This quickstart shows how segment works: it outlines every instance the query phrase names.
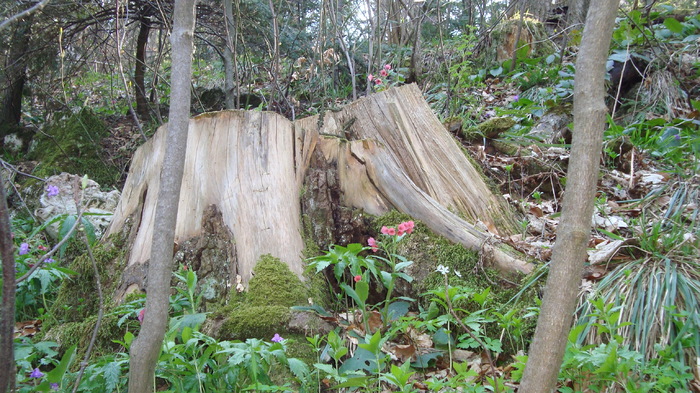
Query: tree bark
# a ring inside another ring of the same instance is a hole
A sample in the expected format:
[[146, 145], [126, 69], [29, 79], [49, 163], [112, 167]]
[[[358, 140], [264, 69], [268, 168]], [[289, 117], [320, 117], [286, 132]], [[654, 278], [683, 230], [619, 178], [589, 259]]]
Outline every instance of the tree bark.
[[4, 137], [6, 131], [10, 128], [18, 126], [21, 118], [21, 114], [22, 94], [26, 80], [26, 71], [28, 58], [27, 54], [31, 37], [32, 14], [18, 21], [12, 36], [10, 44], [10, 52], [6, 60], [3, 73], [3, 85], [2, 108], [0, 108], [0, 138]]
[[0, 258], [2, 261], [2, 302], [0, 312], [0, 351], [3, 355], [0, 359], [0, 393], [10, 392], [14, 390], [14, 354], [13, 339], [15, 316], [15, 268], [14, 251], [9, 216], [4, 187], [5, 182], [0, 172]]
[[158, 190], [154, 190], [158, 196], [155, 215], [148, 275], [146, 310], [141, 330], [131, 346], [131, 354], [129, 378], [129, 393], [148, 393], [154, 390], [153, 386], [155, 369], [167, 325], [171, 276], [172, 272], [173, 245], [187, 145], [189, 121], [191, 72], [196, 5], [196, 0], [175, 0], [173, 31], [171, 37], [173, 52], [171, 78], [171, 101], [166, 148]]
[[224, 21], [226, 29], [226, 44], [224, 50], [223, 63], [224, 61], [225, 81], [224, 89], [225, 95], [225, 109], [233, 109], [237, 108], [236, 98], [238, 95], [235, 88], [236, 86], [236, 62], [235, 58], [236, 54], [236, 27], [233, 22], [233, 0], [224, 0]]
[[574, 99], [574, 128], [571, 153], [561, 219], [554, 248], [550, 270], [534, 337], [530, 347], [529, 357], [519, 392], [524, 393], [554, 392], [565, 349], [574, 311], [589, 239], [602, 143], [602, 131], [604, 127], [606, 111], [604, 86], [606, 61], [619, 0], [594, 0], [588, 14], [581, 45], [576, 64]]
[[136, 60], [134, 76], [134, 83], [136, 102], [136, 111], [142, 119], [147, 120], [150, 115], [150, 110], [148, 100], [146, 94], [145, 82], [146, 60], [146, 51], [149, 35], [151, 29], [149, 20], [147, 15], [142, 15], [139, 26], [139, 32], [137, 37], [136, 50]]
[[588, 11], [590, 4], [590, 0], [569, 0], [569, 7], [567, 15], [567, 26], [581, 25], [582, 26], [585, 22]]

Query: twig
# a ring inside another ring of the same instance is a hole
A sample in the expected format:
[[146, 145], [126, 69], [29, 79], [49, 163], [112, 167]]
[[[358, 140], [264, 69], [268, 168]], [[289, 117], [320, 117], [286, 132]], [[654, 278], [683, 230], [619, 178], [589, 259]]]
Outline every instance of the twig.
[[[85, 368], [87, 367], [89, 358], [97, 338], [97, 334], [100, 327], [104, 312], [103, 307], [103, 296], [99, 272], [90, 243], [85, 235], [84, 231], [80, 231], [83, 235], [83, 240], [87, 248], [88, 255], [90, 259], [93, 268], [98, 296], [98, 316], [93, 331], [91, 339], [82, 362], [81, 361], [80, 370], [76, 379], [72, 392], [76, 393], [81, 381]], [[74, 189], [75, 189], [74, 199], [78, 216], [82, 216], [82, 210], [80, 207], [84, 196], [84, 192], [78, 193], [78, 190], [84, 191], [79, 185], [80, 179], [76, 177]], [[80, 219], [76, 220], [76, 224], [81, 223]]]
[[103, 307], [103, 294], [100, 279], [99, 271], [89, 241], [83, 232], [83, 239], [86, 246], [89, 258], [90, 258], [94, 273], [99, 305], [97, 319], [93, 331], [92, 336], [83, 360], [80, 365], [80, 369], [75, 382], [72, 392], [76, 393], [79, 386], [86, 367], [88, 366], [88, 361], [97, 338], [97, 335], [100, 327], [104, 312]]

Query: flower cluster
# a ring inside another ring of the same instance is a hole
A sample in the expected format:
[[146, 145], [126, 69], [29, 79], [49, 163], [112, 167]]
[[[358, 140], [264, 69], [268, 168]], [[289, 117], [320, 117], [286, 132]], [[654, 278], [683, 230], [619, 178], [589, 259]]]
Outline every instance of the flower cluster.
[[57, 196], [59, 193], [59, 189], [57, 186], [53, 185], [49, 185], [46, 190], [48, 198], [49, 197]]
[[277, 333], [275, 333], [271, 340], [273, 342], [277, 343], [281, 343], [284, 339]]
[[[381, 233], [388, 236], [396, 236], [400, 237], [406, 234], [411, 234], [415, 226], [414, 221], [407, 221], [399, 224], [396, 228], [392, 227], [383, 226], [381, 229]], [[370, 237], [367, 241], [368, 246], [371, 247], [373, 252], [377, 252], [379, 249], [379, 245], [374, 237]]]
[[[35, 368], [30, 374], [29, 377], [31, 378], [40, 379], [38, 378], [43, 378], [45, 375], [39, 368]], [[57, 383], [50, 383], [50, 389], [53, 391], [58, 391], [59, 389], [59, 384]]]
[[386, 235], [393, 236], [397, 235], [401, 237], [404, 233], [408, 234], [412, 233], [415, 226], [414, 221], [407, 221], [399, 224], [396, 228], [383, 226], [381, 229], [381, 233]]
[[[450, 271], [450, 268], [444, 265], [441, 264], [436, 267], [436, 272], [446, 276]], [[454, 274], [459, 278], [463, 277], [462, 276], [462, 275], [459, 271], [455, 270], [454, 269]]]
[[[382, 70], [380, 70], [380, 76], [385, 78], [389, 76], [389, 72], [392, 68], [391, 64], [386, 64]], [[372, 74], [368, 74], [367, 78], [369, 82], [373, 82], [376, 84], [374, 85], [378, 85], [382, 84], [382, 79]]]

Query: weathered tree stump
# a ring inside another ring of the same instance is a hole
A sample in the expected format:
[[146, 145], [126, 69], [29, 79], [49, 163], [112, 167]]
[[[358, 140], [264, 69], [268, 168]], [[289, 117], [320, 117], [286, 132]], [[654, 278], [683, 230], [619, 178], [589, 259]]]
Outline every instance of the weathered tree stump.
[[[493, 234], [507, 235], [514, 231], [515, 223], [504, 201], [490, 191], [479, 173], [432, 112], [415, 85], [407, 85], [364, 98], [339, 110], [291, 122], [276, 113], [252, 111], [225, 111], [200, 115], [190, 121], [186, 161], [176, 228], [176, 246], [211, 232], [204, 228], [213, 215], [224, 224], [224, 236], [231, 236], [230, 243], [221, 241], [222, 232], [216, 234], [218, 244], [231, 244], [232, 250], [216, 255], [229, 255], [216, 275], [234, 285], [238, 274], [244, 286], [250, 278], [252, 270], [261, 255], [270, 254], [281, 259], [300, 277], [303, 272], [302, 214], [307, 217], [314, 240], [322, 244], [342, 241], [339, 231], [352, 231], [352, 218], [342, 209], [360, 209], [377, 216], [395, 208], [422, 221], [434, 231], [469, 248], [484, 251], [489, 262], [502, 269], [527, 273], [532, 269], [529, 264], [504, 252], [491, 234], [477, 229], [476, 222]], [[141, 277], [150, 254], [153, 219], [167, 129], [165, 125], [137, 151], [108, 234], [123, 233], [130, 239], [128, 270]], [[124, 292], [146, 285], [131, 273], [130, 284], [121, 286]]]

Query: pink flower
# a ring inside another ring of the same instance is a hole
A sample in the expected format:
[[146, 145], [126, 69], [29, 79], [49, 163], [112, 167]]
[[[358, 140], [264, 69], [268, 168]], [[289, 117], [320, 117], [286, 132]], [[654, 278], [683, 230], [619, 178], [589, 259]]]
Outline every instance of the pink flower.
[[397, 235], [396, 234], [396, 229], [392, 227], [390, 228], [388, 228], [387, 234], [391, 236]]
[[406, 224], [407, 223], [403, 222], [398, 225], [398, 232], [399, 236], [403, 235], [406, 231]]
[[355, 276], [354, 277], [354, 281], [357, 282], [361, 281], [362, 277], [361, 275], [357, 275]]
[[380, 71], [380, 75], [384, 77], [387, 77], [388, 76], [388, 72], [387, 71], [383, 69], [383, 70]]
[[140, 323], [143, 323], [145, 312], [145, 308], [144, 308], [139, 312], [138, 317], [137, 317]]
[[371, 74], [367, 74], [369, 75], [367, 77], [368, 81], [372, 81], [374, 78], [375, 77]]
[[378, 250], [378, 246], [375, 239], [372, 237], [370, 237], [367, 241], [368, 245], [371, 247], [373, 252], [377, 252]]
[[374, 81], [376, 85], [380, 85], [382, 82], [382, 80], [378, 78], [374, 80]]
[[408, 221], [404, 223], [405, 225], [405, 232], [409, 234], [411, 234], [412, 233], [415, 226], [414, 221]]
[[385, 226], [384, 225], [381, 229], [381, 233], [384, 234], [388, 234], [388, 232], [389, 228]]
[[386, 64], [384, 67], [385, 71], [386, 69], [387, 71], [392, 69], [392, 66], [390, 64]]

